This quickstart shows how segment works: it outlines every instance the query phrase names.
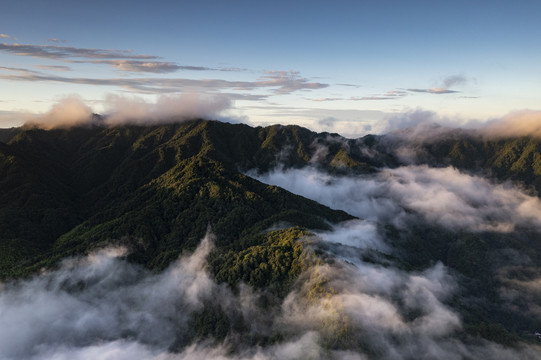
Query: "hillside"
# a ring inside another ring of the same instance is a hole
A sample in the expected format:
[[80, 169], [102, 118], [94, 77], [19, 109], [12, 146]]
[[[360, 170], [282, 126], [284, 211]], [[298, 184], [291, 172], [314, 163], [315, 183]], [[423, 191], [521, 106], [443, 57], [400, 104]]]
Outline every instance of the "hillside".
[[[461, 346], [464, 359], [498, 353], [502, 347], [518, 358], [536, 349], [534, 332], [541, 328], [537, 304], [540, 299], [537, 287], [541, 261], [539, 199], [535, 196], [541, 189], [541, 141], [534, 138], [494, 139], [458, 132], [442, 137], [421, 140], [392, 135], [345, 139], [336, 134], [318, 133], [296, 126], [253, 127], [198, 120], [168, 125], [107, 127], [91, 126], [49, 130], [27, 128], [0, 131], [0, 279], [10, 285], [43, 274], [49, 285], [61, 274], [60, 290], [83, 295], [105, 281], [91, 265], [70, 265], [69, 259], [92, 256], [113, 245], [127, 248], [115, 270], [141, 288], [148, 277], [159, 283], [178, 266], [197, 280], [202, 272], [212, 290], [202, 296], [198, 307], [183, 306], [191, 317], [179, 319], [181, 309], [168, 315], [167, 349], [179, 353], [195, 341], [224, 341], [232, 352], [255, 346], [267, 349], [286, 343], [300, 333], [310, 337], [320, 356], [340, 358], [341, 350], [377, 358], [393, 358], [389, 352], [436, 347], [442, 353]], [[152, 346], [162, 342], [139, 334], [140, 329], [119, 327], [107, 340], [136, 339]], [[214, 233], [213, 248], [197, 244], [210, 233]], [[81, 267], [89, 274], [64, 275]], [[109, 290], [123, 287], [124, 279]], [[190, 262], [201, 253], [204, 259]]]
[[279, 146], [285, 141], [281, 136], [294, 136], [291, 142], [299, 147], [291, 164], [307, 164], [310, 158], [309, 150], [305, 150], [316, 135], [296, 127], [291, 132], [275, 128], [255, 129], [212, 122], [197, 121], [189, 123], [156, 127], [86, 128], [46, 131], [34, 129], [23, 131], [1, 148], [0, 160], [1, 196], [0, 220], [2, 224], [0, 234], [5, 254], [1, 268], [3, 276], [24, 273], [26, 267], [34, 268], [74, 253], [83, 253], [110, 240], [121, 240], [134, 248], [131, 256], [151, 268], [163, 269], [185, 249], [193, 249], [210, 225], [219, 235], [218, 246], [245, 247], [261, 231], [281, 221], [310, 228], [329, 228], [325, 221], [338, 222], [352, 217], [344, 213], [331, 210], [314, 202], [294, 195], [275, 187], [263, 185], [238, 171], [238, 167], [252, 168], [255, 164], [262, 168], [274, 166], [278, 161]]

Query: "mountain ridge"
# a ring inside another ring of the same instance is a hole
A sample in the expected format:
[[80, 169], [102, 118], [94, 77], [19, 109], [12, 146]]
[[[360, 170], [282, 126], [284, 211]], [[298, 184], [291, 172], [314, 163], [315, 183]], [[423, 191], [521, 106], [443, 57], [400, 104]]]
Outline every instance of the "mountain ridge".
[[[337, 178], [360, 176], [377, 177], [382, 168], [397, 169], [414, 164], [437, 168], [455, 167], [464, 172], [489, 176], [492, 182], [517, 181], [536, 193], [540, 188], [540, 140], [535, 138], [487, 139], [477, 136], [451, 136], [426, 140], [409, 140], [392, 135], [346, 139], [336, 134], [317, 133], [298, 126], [253, 127], [198, 119], [187, 122], [167, 125], [106, 127], [98, 126], [46, 130], [28, 129], [10, 130], [9, 141], [0, 144], [0, 276], [5, 281], [38, 273], [41, 269], [54, 269], [64, 258], [84, 255], [111, 244], [122, 245], [129, 249], [128, 260], [157, 272], [164, 270], [184, 253], [194, 250], [210, 226], [216, 234], [216, 248], [209, 256], [209, 268], [216, 280], [237, 289], [243, 283], [265, 291], [264, 302], [277, 307], [290, 290], [300, 274], [311, 266], [333, 260], [321, 250], [312, 250], [310, 243], [299, 239], [313, 237], [312, 231], [330, 231], [339, 223], [357, 218], [352, 215], [255, 179], [248, 172], [264, 173], [277, 169], [318, 169]], [[517, 267], [505, 252], [507, 248], [526, 256], [536, 265], [541, 259], [541, 251], [536, 243], [537, 230], [526, 228], [505, 235], [490, 230], [479, 232], [450, 229], [424, 221], [405, 230], [389, 224], [376, 224], [377, 231], [393, 248], [393, 252], [365, 251], [362, 260], [383, 267], [394, 266], [403, 271], [422, 272], [438, 263], [448, 266], [460, 279], [463, 293], [446, 304], [461, 311], [467, 333], [509, 346], [525, 339], [522, 331], [541, 326], [541, 321], [505, 308], [505, 300], [488, 302], [507, 281], [511, 283], [519, 278], [536, 279], [530, 267]], [[210, 307], [201, 313], [206, 325], [196, 321], [197, 333], [223, 338], [229, 327], [213, 332], [215, 323], [205, 317], [226, 320]], [[327, 279], [322, 276], [308, 293], [316, 298], [325, 297]], [[496, 270], [504, 263], [505, 279]], [[328, 344], [347, 344], [336, 337]], [[336, 325], [347, 332], [345, 321]], [[485, 309], [479, 308], [475, 302], [486, 304]], [[524, 306], [515, 299], [512, 306]], [[252, 341], [270, 341], [263, 337]]]

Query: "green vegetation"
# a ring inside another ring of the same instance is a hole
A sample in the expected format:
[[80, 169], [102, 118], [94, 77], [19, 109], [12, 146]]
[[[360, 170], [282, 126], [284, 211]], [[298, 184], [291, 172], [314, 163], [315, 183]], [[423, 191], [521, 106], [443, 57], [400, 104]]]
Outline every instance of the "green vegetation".
[[[311, 252], [300, 239], [308, 235], [307, 229], [329, 229], [330, 224], [354, 218], [344, 212], [334, 210], [274, 186], [269, 186], [243, 174], [248, 170], [267, 171], [279, 165], [285, 168], [315, 166], [335, 174], [376, 172], [379, 167], [400, 165], [399, 160], [388, 151], [381, 137], [369, 136], [355, 140], [344, 139], [335, 134], [318, 134], [296, 126], [274, 126], [263, 128], [197, 120], [185, 123], [155, 126], [93, 127], [50, 130], [28, 129], [11, 129], [0, 132], [0, 280], [22, 277], [54, 265], [67, 256], [81, 255], [109, 244], [122, 244], [130, 249], [128, 259], [155, 271], [163, 270], [184, 252], [193, 250], [210, 227], [217, 236], [216, 247], [209, 256], [209, 270], [216, 280], [236, 291], [245, 283], [260, 293], [261, 307], [272, 310], [290, 292], [301, 273], [310, 273], [309, 286], [303, 290], [307, 304], [325, 303], [330, 316], [322, 322], [320, 343], [327, 349], [365, 349], [361, 336], [349, 323], [339, 303], [327, 301], [334, 293], [325, 276], [307, 269], [326, 260]], [[421, 271], [439, 261], [449, 267], [460, 280], [464, 292], [451, 299], [447, 305], [459, 310], [467, 333], [508, 345], [516, 342], [526, 329], [541, 329], [541, 323], [519, 299], [513, 299], [511, 309], [499, 293], [500, 289], [536, 279], [537, 272], [501, 266], [509, 249], [519, 251], [533, 264], [541, 264], [541, 250], [537, 232], [526, 230], [509, 234], [485, 232], [475, 234], [455, 232], [436, 226], [423, 224], [401, 231], [389, 226], [381, 227], [381, 233], [400, 255], [365, 254], [364, 261], [396, 266], [409, 271]], [[464, 170], [489, 174], [500, 180], [518, 181], [541, 191], [541, 140], [530, 138], [490, 140], [469, 136], [418, 145], [423, 161], [432, 166], [451, 165]], [[195, 337], [222, 340], [234, 329], [241, 334], [246, 325], [214, 304], [206, 304], [194, 317], [192, 327]], [[285, 334], [277, 333], [269, 337], [253, 336], [252, 343], [271, 343]]]
[[217, 235], [217, 247], [237, 252], [262, 244], [260, 236], [266, 229], [280, 222], [311, 228], [326, 229], [329, 223], [352, 218], [344, 212], [331, 210], [326, 207], [273, 186], [268, 186], [242, 174], [238, 169], [256, 166], [267, 168], [274, 166], [283, 147], [291, 142], [299, 144], [290, 161], [301, 166], [310, 160], [309, 148], [316, 134], [297, 127], [250, 128], [244, 125], [232, 125], [209, 121], [193, 121], [188, 123], [149, 127], [128, 126], [117, 128], [94, 127], [51, 130], [27, 129], [21, 131], [0, 149], [0, 242], [5, 254], [0, 262], [0, 278], [19, 276], [50, 266], [65, 256], [84, 253], [112, 242], [125, 244], [131, 251], [130, 260], [141, 263], [152, 269], [161, 270], [178, 257], [183, 250], [194, 248], [210, 226]]
[[464, 135], [459, 138], [444, 139], [434, 142], [425, 143], [419, 146], [427, 158], [423, 160], [431, 165], [451, 165], [464, 170], [479, 172], [495, 177], [501, 181], [510, 180], [519, 182], [526, 186], [534, 188], [537, 193], [541, 193], [541, 139], [533, 137], [490, 139], [468, 135]]

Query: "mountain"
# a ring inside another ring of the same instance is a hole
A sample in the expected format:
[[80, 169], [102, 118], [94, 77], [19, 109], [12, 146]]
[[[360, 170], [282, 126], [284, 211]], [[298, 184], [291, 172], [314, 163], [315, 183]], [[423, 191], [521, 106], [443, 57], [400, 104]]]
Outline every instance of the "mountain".
[[280, 221], [311, 228], [328, 228], [326, 221], [335, 222], [352, 218], [343, 212], [335, 211], [272, 186], [266, 186], [243, 174], [238, 168], [269, 168], [280, 161], [281, 144], [290, 142], [297, 147], [290, 164], [306, 164], [310, 159], [309, 144], [317, 135], [301, 128], [283, 129], [278, 128], [257, 129], [205, 121], [196, 121], [184, 124], [150, 127], [84, 128], [44, 131], [36, 129], [23, 130], [1, 149], [0, 170], [2, 194], [0, 198], [1, 237], [5, 253], [12, 255], [4, 259], [2, 269], [4, 275], [23, 273], [29, 265], [32, 269], [76, 252], [84, 252], [111, 239], [122, 240], [134, 248], [131, 256], [151, 268], [163, 269], [186, 248], [194, 248], [209, 226], [221, 234], [218, 245], [250, 244], [259, 232]]
[[[426, 138], [397, 134], [346, 139], [336, 134], [318, 133], [296, 126], [255, 127], [203, 120], [164, 125], [107, 127], [99, 125], [48, 130], [29, 128], [0, 130], [0, 278], [7, 284], [64, 273], [69, 260], [93, 255], [113, 245], [127, 248], [126, 263], [138, 269], [134, 278], [165, 275], [179, 260], [203, 250], [198, 245], [209, 231], [215, 234], [214, 248], [204, 255], [214, 295], [229, 300], [218, 303], [206, 296], [199, 308], [189, 310], [188, 330], [171, 330], [167, 350], [181, 354], [189, 344], [209, 338], [227, 343], [230, 351], [242, 352], [255, 345], [269, 350], [305, 332], [318, 349], [317, 356], [339, 358], [349, 352], [377, 358], [392, 358], [389, 348], [403, 353], [408, 346], [416, 348], [438, 347], [440, 356], [452, 348], [462, 348], [464, 358], [496, 353], [503, 348], [519, 358], [536, 350], [534, 332], [541, 328], [538, 306], [541, 253], [537, 194], [541, 189], [541, 140], [534, 138], [491, 139], [472, 133], [448, 130]], [[78, 294], [103, 281], [84, 277], [68, 287], [68, 293]], [[138, 330], [129, 329], [110, 336], [110, 340], [134, 338], [152, 347], [161, 341], [139, 339]], [[317, 326], [290, 324], [300, 306], [315, 319]], [[435, 198], [452, 188], [441, 200], [410, 198], [406, 191], [432, 191]], [[304, 188], [294, 190], [294, 182], [309, 173]], [[342, 195], [327, 196], [330, 202], [321, 201], [330, 190], [339, 191], [352, 187]], [[376, 300], [362, 317], [359, 313], [368, 300]], [[246, 317], [248, 309], [255, 311], [254, 324]], [[271, 314], [267, 320], [256, 316], [257, 311]], [[392, 317], [379, 307], [392, 307]], [[272, 173], [279, 177], [275, 185], [269, 180]], [[448, 180], [447, 188], [434, 187]], [[175, 312], [173, 327], [180, 326]], [[314, 312], [317, 305], [326, 318]], [[250, 307], [242, 301], [253, 297]], [[363, 303], [349, 305], [354, 298]], [[355, 200], [357, 208], [346, 206]]]

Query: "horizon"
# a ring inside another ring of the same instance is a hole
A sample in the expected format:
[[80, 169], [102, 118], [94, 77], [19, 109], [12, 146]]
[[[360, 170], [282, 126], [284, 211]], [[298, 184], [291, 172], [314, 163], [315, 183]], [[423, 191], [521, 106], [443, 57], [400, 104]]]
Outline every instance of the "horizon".
[[241, 1], [226, 4], [214, 1], [146, 4], [141, 1], [109, 4], [100, 1], [84, 4], [56, 1], [52, 5], [34, 1], [7, 1], [1, 14], [0, 43], [0, 128], [18, 126], [37, 118], [51, 118], [66, 103], [78, 103], [76, 111], [110, 114], [126, 109], [153, 116], [197, 116], [261, 126], [276, 124], [295, 124], [317, 131], [335, 132], [347, 137], [375, 134], [428, 122], [457, 127], [475, 127], [528, 112], [541, 119], [538, 96], [541, 92], [541, 67], [536, 60], [541, 57], [541, 46], [537, 43], [541, 30], [536, 14], [541, 12], [541, 2], [525, 1], [518, 5], [500, 1], [434, 3], [426, 1], [377, 3], [343, 1], [332, 5], [322, 2], [254, 4]]

